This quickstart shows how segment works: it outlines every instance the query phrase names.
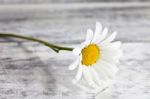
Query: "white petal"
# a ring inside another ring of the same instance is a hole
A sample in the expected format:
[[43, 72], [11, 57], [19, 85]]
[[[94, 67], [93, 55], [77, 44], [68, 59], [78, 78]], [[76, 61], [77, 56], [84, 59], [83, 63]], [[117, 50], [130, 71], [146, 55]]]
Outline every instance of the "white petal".
[[109, 28], [105, 27], [102, 33], [102, 40], [105, 39], [108, 33], [108, 29]]
[[92, 67], [94, 67], [96, 71], [99, 76], [99, 78], [103, 81], [107, 81], [109, 79], [102, 67], [103, 64], [101, 63], [97, 63], [97, 64]]
[[107, 57], [108, 56], [112, 56], [117, 58], [118, 57], [119, 59], [122, 55], [122, 51], [120, 47], [121, 46], [121, 42], [117, 41], [118, 42], [104, 44], [100, 45], [99, 44], [101, 52], [101, 56], [106, 56]]
[[100, 34], [102, 29], [102, 24], [100, 22], [96, 22], [95, 34], [97, 34], [95, 36]]
[[94, 88], [98, 87], [97, 86], [92, 77], [91, 73], [89, 69], [91, 68], [89, 67], [83, 66], [83, 75], [88, 84]]
[[117, 41], [110, 44], [114, 46], [112, 47], [119, 48], [120, 48], [122, 44], [120, 41]]
[[97, 75], [97, 70], [96, 72], [95, 68], [91, 67], [90, 71], [92, 72], [93, 76], [94, 79], [97, 84], [100, 85], [102, 84], [102, 82], [98, 74]]
[[[107, 86], [108, 88], [108, 84], [105, 83], [107, 83], [106, 81], [103, 85], [99, 86], [95, 87], [97, 88], [92, 88], [89, 86], [88, 86], [84, 83], [76, 83], [76, 87], [77, 86], [83, 90], [85, 91], [83, 92], [91, 93], [95, 93], [96, 94], [100, 92], [101, 91], [103, 91]], [[86, 94], [89, 95], [90, 97], [90, 94]], [[87, 97], [89, 98], [88, 95]], [[86, 83], [87, 83], [87, 82], [86, 81]]]
[[88, 44], [92, 41], [93, 37], [93, 31], [90, 29], [87, 30], [87, 34], [86, 38], [85, 43]]
[[105, 27], [102, 33], [102, 36], [105, 38], [107, 36], [108, 32], [108, 28], [106, 27]]
[[109, 78], [113, 79], [115, 76], [118, 70], [118, 69], [114, 64], [110, 64], [102, 60], [100, 61], [103, 65], [101, 67], [105, 72]]
[[118, 60], [122, 55], [122, 51], [119, 49], [108, 49], [104, 50], [101, 50], [101, 57], [104, 56], [109, 56], [118, 57]]
[[122, 51], [120, 47], [121, 43], [119, 42], [114, 42], [116, 43], [111, 43], [107, 44], [99, 45], [100, 46], [101, 54], [101, 58], [104, 57], [114, 57], [115, 59], [119, 59], [122, 55]]
[[101, 23], [97, 22], [96, 21], [96, 25], [94, 37], [92, 41], [92, 42], [96, 42], [100, 37], [100, 34], [102, 30], [102, 26]]
[[108, 33], [108, 28], [106, 26], [100, 36], [97, 36], [96, 43], [99, 43], [105, 39]]
[[69, 70], [73, 70], [79, 65], [80, 59], [78, 59], [72, 63], [69, 67]]
[[114, 32], [114, 33], [107, 38], [107, 39], [102, 42], [103, 43], [108, 43], [112, 42], [115, 38], [117, 34], [117, 32]]
[[120, 49], [122, 43], [119, 41], [115, 41], [117, 42], [109, 43], [105, 43], [98, 45], [102, 48], [100, 49], [113, 49], [111, 48], [115, 49], [113, 48]]
[[78, 56], [81, 52], [81, 48], [79, 47], [77, 47], [73, 49], [73, 54]]
[[114, 79], [115, 78], [118, 71], [119, 70], [117, 66], [112, 64], [113, 65], [108, 65], [107, 63], [106, 69], [108, 70], [108, 74], [110, 78]]
[[83, 66], [80, 64], [78, 68], [78, 69], [76, 76], [74, 81], [73, 79], [73, 83], [76, 83], [81, 79], [83, 70]]
[[110, 63], [114, 64], [119, 63], [119, 58], [117, 57], [105, 55], [106, 56], [103, 56], [100, 58], [108, 62], [109, 63]]

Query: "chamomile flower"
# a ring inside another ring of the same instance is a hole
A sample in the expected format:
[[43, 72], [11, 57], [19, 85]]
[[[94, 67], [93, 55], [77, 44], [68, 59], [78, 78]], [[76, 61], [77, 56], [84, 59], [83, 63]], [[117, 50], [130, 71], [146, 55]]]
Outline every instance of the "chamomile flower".
[[77, 68], [77, 73], [74, 80], [73, 79], [73, 83], [77, 83], [80, 81], [82, 81], [89, 86], [93, 88], [100, 88], [98, 87], [103, 86], [107, 83], [113, 80], [118, 70], [118, 67], [116, 66], [119, 61], [120, 56], [121, 58], [122, 52], [120, 46], [121, 46], [121, 42], [119, 41], [113, 41], [115, 38], [117, 34], [116, 32], [112, 33], [109, 37], [107, 34], [108, 34], [108, 30], [105, 26], [105, 28], [102, 28], [102, 25], [98, 22], [96, 22], [95, 34], [92, 29], [88, 29], [85, 41], [78, 46], [79, 47], [74, 48], [73, 53], [73, 54], [77, 56], [77, 58], [69, 67], [70, 70], [73, 70]]

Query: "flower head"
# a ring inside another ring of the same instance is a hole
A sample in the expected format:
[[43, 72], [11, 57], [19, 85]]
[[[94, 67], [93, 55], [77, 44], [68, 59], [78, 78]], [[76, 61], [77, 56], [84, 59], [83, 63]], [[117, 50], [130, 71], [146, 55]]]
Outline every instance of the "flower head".
[[103, 87], [109, 83], [113, 80], [118, 70], [118, 68], [116, 65], [118, 62], [122, 54], [122, 52], [120, 48], [121, 44], [121, 42], [119, 41], [114, 42], [113, 40], [114, 40], [117, 34], [116, 32], [113, 33], [109, 36], [107, 36], [108, 32], [108, 30], [105, 26], [104, 30], [99, 22], [96, 22], [95, 34], [91, 29], [88, 29], [87, 31], [87, 35], [85, 41], [78, 46], [79, 47], [74, 48], [73, 53], [75, 55], [78, 57], [75, 62], [72, 63], [69, 67], [70, 70], [73, 70], [78, 67], [77, 73], [74, 80], [73, 79], [73, 83], [78, 83], [79, 81], [82, 82], [92, 88], [97, 89], [98, 87], [98, 89]]

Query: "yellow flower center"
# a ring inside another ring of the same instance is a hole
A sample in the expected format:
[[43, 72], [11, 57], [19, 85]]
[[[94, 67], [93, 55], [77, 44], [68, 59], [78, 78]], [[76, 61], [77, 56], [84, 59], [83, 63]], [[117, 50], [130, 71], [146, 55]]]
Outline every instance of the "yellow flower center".
[[90, 66], [96, 63], [100, 56], [100, 51], [99, 47], [95, 44], [91, 44], [89, 45], [84, 48], [83, 47], [81, 54], [82, 52], [82, 64], [86, 66]]

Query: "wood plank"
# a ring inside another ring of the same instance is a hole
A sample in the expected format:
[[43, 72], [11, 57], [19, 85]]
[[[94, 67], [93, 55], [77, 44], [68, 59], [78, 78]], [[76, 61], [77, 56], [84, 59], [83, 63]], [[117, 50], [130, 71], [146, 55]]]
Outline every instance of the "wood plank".
[[[46, 40], [52, 42], [68, 46], [75, 46], [84, 40], [86, 33], [86, 29], [90, 28], [94, 29], [95, 21], [101, 21], [105, 27], [107, 25], [111, 32], [117, 29], [118, 33], [117, 39], [125, 42], [122, 47], [124, 52], [124, 54], [119, 65], [120, 70], [116, 79], [116, 83], [111, 87], [103, 93], [99, 95], [100, 99], [150, 99], [150, 75], [150, 69], [149, 65], [150, 53], [148, 50], [150, 49], [150, 28], [150, 15], [149, 13], [150, 9], [149, 2], [135, 3], [130, 3], [130, 0], [126, 3], [119, 2], [117, 3], [89, 3], [94, 1], [84, 0], [85, 1], [78, 0], [79, 1], [70, 0], [70, 2], [77, 2], [68, 5], [66, 4], [56, 4], [50, 6], [46, 4], [34, 5], [20, 5], [16, 7], [15, 3], [16, 4], [43, 3], [52, 3], [52, 0], [47, 1], [33, 0], [27, 1], [15, 0], [10, 2], [7, 0], [9, 4], [15, 4], [11, 5], [0, 6], [0, 32], [8, 32], [31, 36]], [[68, 99], [84, 99], [83, 91], [79, 89], [71, 83], [71, 81], [75, 75], [76, 71], [68, 71], [68, 65], [73, 61], [75, 57], [69, 52], [62, 52], [59, 54], [54, 53], [53, 51], [46, 47], [38, 43], [7, 38], [8, 39], [0, 39], [0, 99]], [[62, 2], [56, 0], [55, 2], [60, 3], [67, 2], [64, 0]], [[90, 2], [82, 4], [83, 3], [78, 3], [78, 1], [84, 2], [84, 1]], [[61, 6], [57, 8], [58, 5]], [[109, 0], [106, 2], [110, 2]], [[18, 43], [14, 43], [18, 41]]]
[[84, 9], [88, 8], [86, 9], [95, 8], [139, 8], [148, 7], [150, 6], [150, 2], [111, 2], [107, 3], [107, 2], [98, 3], [96, 2], [90, 3], [86, 2], [88, 3], [79, 3], [63, 4], [58, 4], [60, 3], [56, 4], [7, 4], [3, 5], [5, 4], [0, 4], [0, 11], [20, 11], [24, 10], [28, 11], [33, 10], [37, 11], [41, 10], [39, 11], [46, 10], [66, 10], [71, 9], [69, 10], [78, 9]]
[[[10, 6], [10, 8], [7, 6], [0, 6], [1, 10], [0, 11], [0, 31], [5, 32], [9, 32], [20, 33], [24, 34], [38, 37], [53, 42], [62, 43], [60, 42], [67, 43], [73, 43], [75, 44], [79, 42], [83, 41], [86, 34], [86, 30], [89, 28], [93, 28], [94, 29], [95, 22], [98, 21], [102, 22], [103, 25], [108, 27], [110, 30], [110, 32], [114, 31], [118, 31], [117, 41], [118, 40], [120, 40], [124, 42], [149, 42], [150, 40], [149, 34], [150, 32], [150, 22], [149, 18], [150, 16], [149, 11], [150, 13], [150, 8], [149, 3], [130, 3], [132, 4], [126, 3], [117, 3], [122, 5], [115, 6], [118, 4], [116, 3], [111, 3], [107, 5], [107, 3], [99, 3], [94, 6], [95, 4], [96, 3], [86, 4], [83, 5], [79, 3], [80, 4], [71, 4], [67, 7], [66, 4], [60, 4], [61, 6], [57, 8], [58, 4], [51, 6], [47, 5], [43, 6], [38, 5], [26, 7], [18, 6], [20, 7]], [[59, 42], [59, 40], [60, 39], [63, 41]]]
[[147, 2], [150, 0], [112, 0], [114, 1], [110, 0], [1, 0], [0, 3], [1, 4], [34, 4], [49, 3], [70, 3], [83, 2], [81, 3], [87, 2], [91, 3], [92, 2], [98, 2], [96, 3], [105, 2]]
[[[40, 46], [35, 43], [26, 43], [18, 44], [11, 42], [13, 43], [0, 43], [0, 98], [10, 99], [50, 99], [79, 99], [79, 97], [83, 99], [83, 95], [82, 91], [72, 84], [71, 81], [76, 73], [74, 72], [68, 71], [68, 65], [73, 61], [75, 57], [71, 53], [67, 52], [62, 52], [59, 54], [54, 53], [46, 47], [40, 45]], [[103, 96], [100, 95], [100, 97], [108, 97], [112, 99], [142, 99], [150, 99], [150, 92], [149, 88], [150, 84], [150, 74], [149, 70], [150, 70], [149, 64], [150, 52], [148, 51], [150, 48], [150, 43], [124, 43], [122, 49], [123, 47], [124, 54], [122, 58], [119, 66], [120, 70], [116, 79], [116, 83], [102, 94]]]

